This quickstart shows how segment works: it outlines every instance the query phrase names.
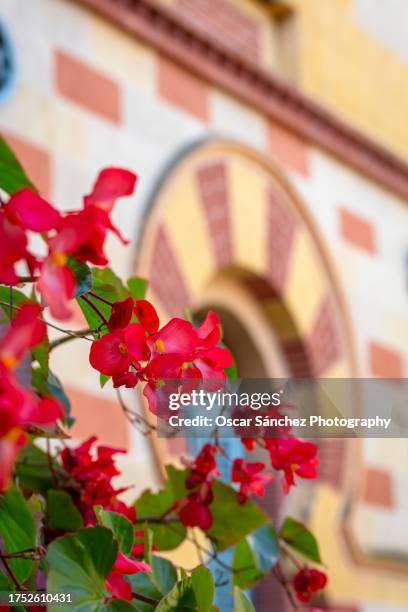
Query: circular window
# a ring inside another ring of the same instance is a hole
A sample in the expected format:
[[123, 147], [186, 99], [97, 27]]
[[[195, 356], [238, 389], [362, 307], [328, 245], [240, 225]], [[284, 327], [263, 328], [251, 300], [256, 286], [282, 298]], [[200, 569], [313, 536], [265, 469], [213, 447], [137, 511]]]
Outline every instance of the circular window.
[[0, 22], [0, 102], [5, 101], [11, 93], [13, 89], [15, 81], [15, 59], [13, 46], [9, 35], [4, 25], [4, 23]]

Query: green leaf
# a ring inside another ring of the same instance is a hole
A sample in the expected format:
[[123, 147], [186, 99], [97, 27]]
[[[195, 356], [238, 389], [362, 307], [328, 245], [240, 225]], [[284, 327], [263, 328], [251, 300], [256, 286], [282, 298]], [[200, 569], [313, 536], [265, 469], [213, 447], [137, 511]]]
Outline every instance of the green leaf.
[[58, 529], [66, 531], [76, 531], [83, 527], [83, 520], [79, 511], [73, 502], [71, 497], [66, 491], [50, 489], [47, 494], [48, 506], [47, 505], [48, 515], [48, 526], [53, 529]]
[[131, 295], [135, 300], [145, 299], [146, 294], [148, 285], [148, 281], [146, 279], [139, 277], [132, 277], [127, 280], [127, 285]]
[[177, 581], [177, 573], [175, 567], [169, 560], [153, 555], [151, 559], [152, 577], [152, 581], [159, 591], [161, 596], [167, 594], [172, 588]]
[[213, 577], [209, 569], [203, 566], [199, 566], [194, 569], [191, 575], [192, 586], [195, 596], [198, 612], [208, 612], [211, 608], [213, 602], [215, 589]]
[[233, 579], [233, 583], [238, 586], [245, 589], [253, 587], [267, 572], [271, 567], [275, 565], [279, 557], [279, 552], [277, 535], [272, 525], [267, 524], [249, 535], [235, 546], [232, 565], [234, 569]]
[[32, 191], [37, 191], [25, 172], [22, 166], [7, 143], [1, 135], [0, 138], [0, 188], [4, 190], [6, 193], [11, 194], [25, 187], [29, 187]]
[[253, 552], [246, 538], [245, 538], [235, 546], [232, 562], [232, 566], [234, 570], [232, 577], [234, 585], [238, 586], [243, 589], [251, 588], [259, 582], [264, 577], [265, 573], [261, 571], [256, 567], [256, 563], [254, 557]]
[[305, 525], [288, 516], [284, 522], [278, 535], [293, 549], [308, 559], [320, 564], [322, 563], [316, 539], [312, 533], [308, 529]]
[[256, 612], [256, 611], [253, 605], [246, 595], [236, 586], [234, 586], [234, 612]]
[[102, 374], [100, 374], [100, 387], [103, 388], [106, 384], [111, 378], [112, 377]]
[[[10, 317], [10, 309], [8, 305], [10, 300], [10, 286], [0, 285], [0, 302], [4, 302], [7, 304], [0, 304], [0, 306], [6, 315], [8, 320]], [[24, 293], [14, 288], [12, 290], [12, 302], [14, 306], [18, 306], [24, 302], [30, 301], [29, 299]], [[3, 317], [0, 317], [0, 320], [3, 321]], [[15, 314], [15, 311], [12, 312]]]
[[192, 588], [192, 581], [190, 577], [176, 583], [171, 590], [159, 603], [156, 608], [156, 612], [180, 612], [189, 609], [196, 609], [196, 603], [193, 589]]
[[[16, 588], [12, 581], [0, 571], [0, 593], [3, 593], [0, 597], [0, 609], [2, 609], [1, 603], [8, 605], [3, 608], [9, 610], [8, 601], [8, 593], [13, 592], [17, 589]], [[13, 612], [26, 612], [24, 607], [19, 605], [15, 605], [11, 608]]]
[[[49, 568], [47, 580], [48, 591], [62, 593], [72, 593], [73, 603], [69, 605], [70, 610], [85, 612], [99, 612], [107, 609], [104, 600], [108, 595], [105, 586], [105, 580], [114, 565], [118, 551], [118, 546], [113, 537], [113, 532], [103, 527], [98, 526], [91, 528], [83, 529], [78, 534], [66, 536], [55, 540], [49, 546], [47, 557]], [[49, 612], [53, 612], [60, 609], [58, 604], [50, 604], [48, 608]]]
[[[3, 539], [5, 547], [5, 552], [10, 553], [17, 552], [35, 547], [36, 537], [35, 522], [25, 499], [19, 490], [14, 487], [10, 487], [0, 498], [0, 535]], [[9, 562], [11, 569], [19, 582], [24, 582], [32, 572], [34, 565], [31, 560], [19, 559], [11, 559]]]
[[[92, 278], [92, 292], [105, 299], [112, 302], [124, 299], [129, 296], [129, 292], [124, 286], [121, 280], [114, 273], [110, 268], [91, 268]], [[77, 302], [80, 307], [91, 330], [95, 330], [99, 328], [102, 322], [101, 318], [98, 315], [86, 302], [78, 297]], [[111, 312], [110, 306], [93, 297], [87, 296], [97, 307], [106, 319], [109, 319]], [[101, 334], [108, 333], [106, 328], [102, 330]]]
[[[53, 480], [47, 456], [44, 452], [32, 443], [30, 443], [22, 449], [15, 465], [15, 469], [20, 485], [25, 488], [45, 495], [47, 490], [53, 487]], [[61, 469], [59, 466], [55, 465], [55, 469]]]
[[37, 361], [39, 365], [39, 368], [44, 378], [47, 378], [49, 370], [49, 338], [47, 332], [43, 341], [32, 349], [32, 357], [33, 361]]
[[256, 565], [261, 571], [267, 571], [276, 564], [279, 558], [279, 551], [278, 538], [275, 530], [272, 525], [267, 524], [247, 536], [247, 540], [250, 545], [253, 552]]
[[101, 509], [97, 511], [97, 516], [100, 523], [112, 531], [121, 551], [124, 555], [129, 556], [133, 547], [134, 537], [134, 530], [132, 525], [126, 517], [120, 514], [110, 511], [106, 511]]
[[[183, 498], [187, 493], [184, 483], [186, 478], [187, 470], [178, 470], [172, 466], [166, 466], [168, 477], [165, 483], [164, 489], [157, 493], [153, 493], [149, 490], [144, 492], [136, 502], [136, 511], [139, 519], [151, 516], [159, 517], [168, 511], [173, 505], [177, 501]], [[156, 546], [158, 550], [169, 550], [175, 548], [185, 539], [186, 533], [186, 528], [177, 520], [160, 523], [147, 522], [149, 528], [153, 534], [153, 542]]]
[[[133, 575], [126, 576], [132, 587], [132, 592], [139, 593], [158, 601], [162, 598], [162, 594], [153, 583], [151, 573], [145, 572], [139, 572]], [[153, 612], [156, 608], [155, 604], [143, 602], [135, 598], [134, 601], [138, 609], [142, 612]]]
[[76, 282], [75, 295], [76, 297], [86, 293], [92, 288], [93, 279], [91, 270], [89, 266], [79, 261], [75, 257], [70, 256], [67, 261], [67, 265], [73, 274]]
[[215, 542], [218, 549], [222, 551], [231, 546], [238, 543], [243, 538], [269, 521], [269, 517], [263, 512], [255, 502], [249, 499], [241, 506], [237, 501], [237, 495], [235, 490], [230, 486], [215, 480], [213, 487], [214, 500], [210, 506], [210, 510], [213, 517], [213, 522], [212, 526], [207, 533]]
[[47, 378], [47, 382], [48, 388], [51, 394], [58, 399], [63, 406], [65, 410], [65, 417], [69, 416], [71, 411], [71, 404], [69, 399], [64, 390], [62, 385], [60, 381], [54, 373], [49, 370]]
[[227, 377], [230, 382], [235, 382], [237, 378], [238, 373], [237, 372], [237, 366], [235, 360], [234, 360], [231, 366], [225, 370], [226, 372]]
[[122, 599], [112, 599], [108, 604], [104, 603], [102, 608], [100, 608], [101, 612], [103, 611], [112, 612], [132, 612], [138, 611], [139, 608], [134, 605], [130, 602]]

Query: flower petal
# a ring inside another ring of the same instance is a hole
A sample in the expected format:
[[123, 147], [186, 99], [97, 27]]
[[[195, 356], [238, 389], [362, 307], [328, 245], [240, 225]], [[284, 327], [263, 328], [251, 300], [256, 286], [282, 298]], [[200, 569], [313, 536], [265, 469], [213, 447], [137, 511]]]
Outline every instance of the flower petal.
[[154, 307], [149, 301], [145, 300], [136, 300], [135, 305], [134, 311], [139, 321], [145, 330], [151, 334], [157, 331], [159, 327], [159, 318], [156, 311]]
[[126, 349], [122, 330], [116, 332], [108, 333], [98, 340], [94, 341], [91, 347], [89, 359], [91, 366], [103, 374], [110, 376], [121, 373], [128, 370], [129, 364], [129, 356], [128, 352], [121, 352], [121, 344], [124, 350]]
[[69, 301], [73, 298], [75, 289], [75, 280], [71, 271], [67, 266], [55, 265], [49, 258], [43, 265], [40, 278], [37, 284], [37, 288], [43, 296], [48, 306], [53, 317], [57, 319], [64, 320], [69, 319], [72, 313], [68, 305]]
[[111, 212], [117, 198], [130, 195], [134, 192], [137, 176], [128, 170], [110, 167], [105, 169], [100, 172], [94, 185], [92, 192], [84, 198], [85, 207], [96, 205], [104, 210]]
[[15, 224], [24, 229], [40, 232], [48, 231], [56, 227], [60, 220], [60, 213], [54, 208], [44, 199], [29, 189], [25, 188], [12, 195], [6, 205], [5, 210], [6, 215], [10, 222]]

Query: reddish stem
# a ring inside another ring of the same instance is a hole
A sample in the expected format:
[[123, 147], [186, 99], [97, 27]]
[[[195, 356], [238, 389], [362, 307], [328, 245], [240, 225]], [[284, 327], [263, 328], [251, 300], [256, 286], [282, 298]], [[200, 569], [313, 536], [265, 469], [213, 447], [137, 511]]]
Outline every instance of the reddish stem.
[[81, 295], [80, 298], [88, 304], [101, 319], [106, 326], [108, 327], [108, 321], [98, 307], [88, 298], [84, 295]]
[[87, 293], [94, 298], [99, 300], [105, 304], [110, 306], [114, 303], [102, 297], [91, 291], [89, 291]]

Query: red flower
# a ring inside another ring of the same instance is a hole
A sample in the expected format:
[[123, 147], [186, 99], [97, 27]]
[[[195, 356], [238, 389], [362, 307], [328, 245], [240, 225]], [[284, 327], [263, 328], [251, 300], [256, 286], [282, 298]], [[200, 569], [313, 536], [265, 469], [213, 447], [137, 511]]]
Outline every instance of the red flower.
[[159, 325], [159, 319], [156, 311], [153, 305], [149, 301], [145, 300], [136, 300], [135, 305], [134, 311], [136, 315], [138, 320], [147, 332], [150, 334], [157, 332]]
[[130, 322], [133, 313], [134, 303], [132, 296], [120, 301], [118, 301], [113, 303], [110, 317], [108, 322], [110, 331], [113, 331], [117, 329], [122, 329], [126, 327]]
[[173, 354], [182, 355], [187, 360], [190, 355], [194, 350], [197, 344], [198, 339], [196, 331], [192, 324], [188, 321], [178, 318], [173, 318], [160, 330], [150, 336], [147, 340], [147, 342], [152, 358], [165, 354]]
[[137, 177], [126, 170], [111, 168], [107, 168], [100, 173], [91, 194], [84, 198], [84, 209], [78, 212], [69, 213], [61, 219], [57, 226], [57, 233], [49, 242], [49, 255], [43, 264], [38, 288], [44, 297], [51, 310], [52, 315], [59, 319], [67, 319], [72, 314], [67, 305], [74, 295], [75, 280], [67, 264], [68, 257], [72, 256], [83, 262], [90, 262], [96, 265], [106, 265], [108, 261], [103, 250], [107, 231], [113, 231], [125, 243], [118, 230], [113, 226], [109, 216], [118, 197], [132, 194]]
[[220, 381], [224, 382], [226, 379], [225, 369], [232, 366], [233, 362], [232, 355], [228, 349], [217, 346], [221, 336], [221, 330], [219, 317], [214, 311], [209, 311], [201, 324], [196, 331], [198, 338], [198, 342], [191, 360], [192, 364], [203, 378], [212, 380], [213, 384], [209, 387], [207, 383], [207, 390], [216, 390], [220, 385]]
[[196, 526], [205, 531], [211, 527], [213, 519], [209, 507], [213, 500], [212, 486], [210, 482], [205, 482], [199, 486], [198, 490], [192, 492], [185, 498], [176, 504], [175, 510], [177, 511], [177, 507], [179, 508], [178, 512], [180, 521], [186, 526], [194, 527]]
[[57, 227], [61, 218], [59, 212], [40, 196], [27, 188], [23, 188], [11, 196], [4, 208], [7, 219], [12, 223], [24, 229], [36, 232], [46, 232]]
[[119, 552], [114, 566], [107, 578], [105, 582], [106, 587], [112, 594], [113, 598], [120, 598], [130, 601], [132, 598], [132, 591], [130, 583], [122, 576], [129, 575], [141, 572], [147, 572], [151, 570], [150, 566], [146, 563], [130, 559]]
[[16, 428], [11, 430], [5, 437], [0, 438], [0, 493], [2, 493], [8, 486], [13, 467], [21, 448], [27, 443], [27, 437], [25, 433], [19, 429]]
[[323, 589], [327, 583], [327, 576], [319, 570], [307, 567], [297, 572], [293, 579], [293, 586], [299, 601], [307, 603], [315, 593]]
[[27, 239], [24, 231], [19, 227], [11, 223], [7, 218], [3, 209], [0, 212], [0, 242], [1, 246], [0, 253], [0, 282], [11, 285], [18, 283], [18, 276], [15, 270], [15, 264], [22, 260], [26, 260], [29, 255], [27, 251]]
[[218, 470], [215, 456], [219, 450], [217, 446], [207, 443], [203, 447], [195, 459], [190, 465], [192, 469], [188, 475], [186, 481], [186, 488], [191, 489], [205, 482], [209, 482], [215, 478], [220, 474]]
[[114, 455], [126, 451], [104, 446], [94, 447], [97, 439], [94, 435], [76, 448], [66, 448], [61, 451], [61, 458], [63, 467], [80, 485], [80, 494], [74, 489], [74, 500], [82, 514], [87, 525], [94, 524], [96, 519], [93, 507], [100, 504], [104, 509], [120, 513], [133, 522], [136, 520], [136, 515], [133, 507], [128, 507], [125, 503], [118, 499], [118, 495], [127, 489], [115, 489], [111, 483], [112, 478], [120, 474], [113, 460]]
[[264, 496], [265, 492], [265, 486], [273, 480], [273, 475], [269, 473], [259, 474], [266, 467], [262, 462], [247, 463], [243, 458], [236, 458], [233, 463], [232, 470], [232, 481], [235, 482], [240, 483], [240, 487], [238, 495], [238, 500], [242, 505], [249, 497], [253, 493], [259, 496]]
[[187, 489], [195, 489], [187, 497], [177, 504], [180, 521], [186, 526], [199, 527], [204, 531], [209, 529], [212, 524], [212, 515], [208, 507], [213, 502], [212, 484], [212, 480], [219, 475], [216, 462], [215, 456], [219, 449], [216, 445], [205, 444], [193, 462], [190, 463], [191, 469], [186, 479], [186, 485]]
[[129, 370], [130, 365], [138, 365], [138, 362], [146, 359], [146, 340], [144, 328], [139, 324], [135, 323], [129, 325], [124, 329], [119, 329], [113, 332], [107, 334], [98, 340], [94, 341], [91, 348], [89, 360], [92, 366], [101, 373], [109, 376], [121, 374]]
[[0, 361], [7, 369], [13, 369], [19, 364], [27, 350], [40, 343], [44, 338], [46, 331], [46, 326], [44, 322], [39, 319], [42, 311], [41, 307], [37, 304], [33, 302], [25, 302], [17, 311], [11, 322], [10, 326], [0, 342]]
[[272, 466], [277, 470], [282, 470], [284, 474], [283, 489], [287, 494], [291, 486], [295, 484], [294, 477], [295, 474], [306, 479], [315, 479], [317, 476], [317, 469], [319, 462], [317, 456], [317, 446], [310, 442], [292, 437], [290, 438], [283, 438], [269, 439], [265, 440], [270, 456]]
[[26, 443], [26, 435], [21, 429], [28, 425], [46, 425], [54, 423], [62, 414], [62, 406], [53, 398], [46, 397], [40, 400], [30, 391], [22, 387], [14, 377], [13, 372], [24, 356], [27, 350], [42, 341], [45, 333], [45, 324], [37, 318], [42, 310], [36, 303], [28, 303], [22, 305], [17, 312], [4, 336], [0, 341], [0, 493], [6, 487], [10, 477], [14, 463], [20, 449]]

